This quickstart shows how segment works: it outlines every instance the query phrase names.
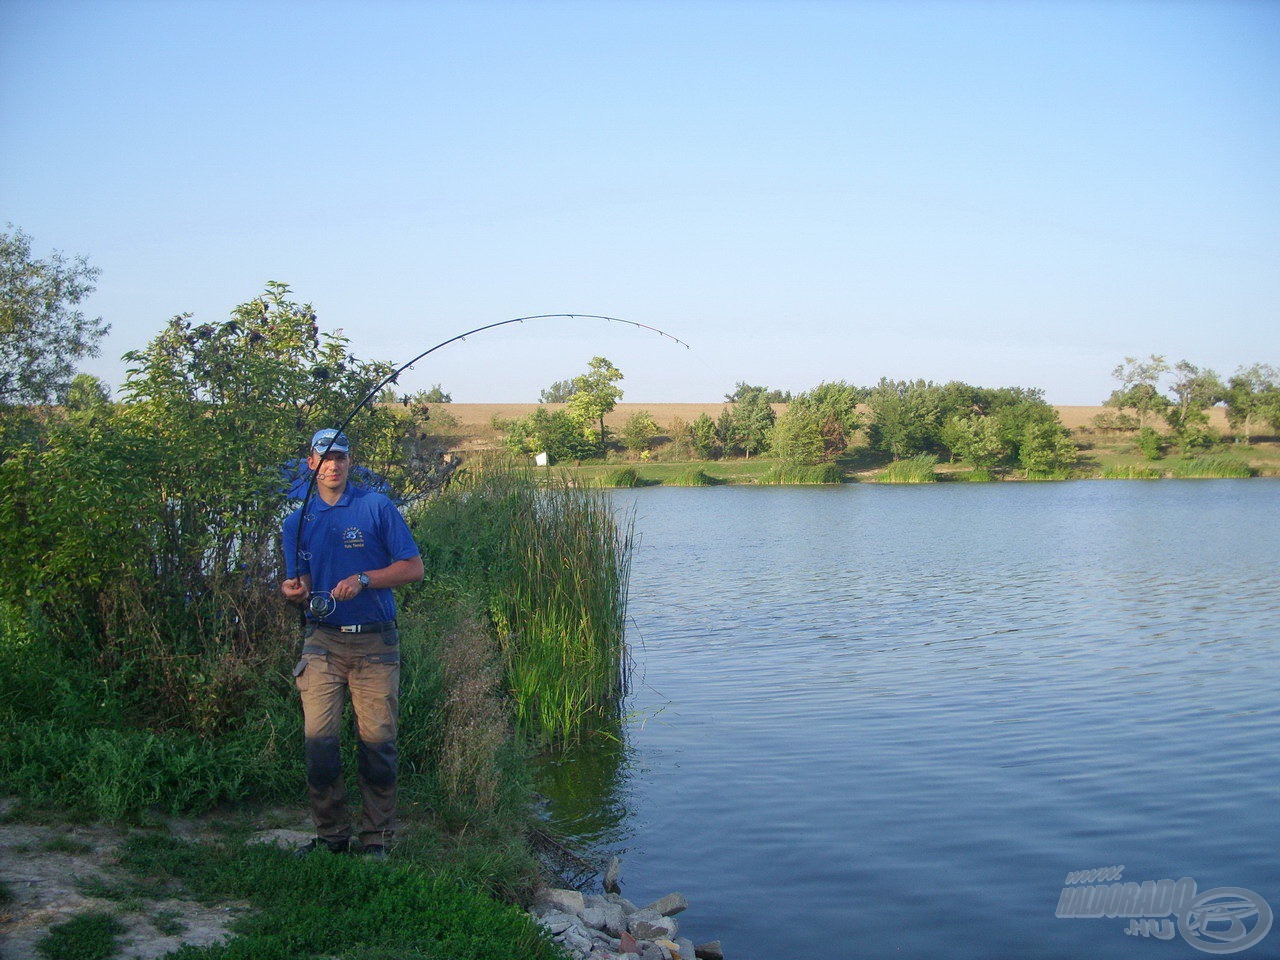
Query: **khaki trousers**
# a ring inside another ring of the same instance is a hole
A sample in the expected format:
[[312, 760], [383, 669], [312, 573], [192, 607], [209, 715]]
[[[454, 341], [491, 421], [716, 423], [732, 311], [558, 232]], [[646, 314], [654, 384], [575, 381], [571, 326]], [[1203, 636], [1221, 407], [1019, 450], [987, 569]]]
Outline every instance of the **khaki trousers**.
[[358, 780], [362, 798], [362, 812], [358, 836], [362, 844], [388, 844], [395, 829], [399, 671], [399, 634], [394, 628], [381, 633], [348, 634], [322, 625], [310, 625], [304, 643], [301, 659], [294, 671], [303, 709], [308, 793], [317, 836], [331, 844], [352, 838], [352, 823], [346, 806], [340, 739], [344, 703], [349, 693], [356, 719]]

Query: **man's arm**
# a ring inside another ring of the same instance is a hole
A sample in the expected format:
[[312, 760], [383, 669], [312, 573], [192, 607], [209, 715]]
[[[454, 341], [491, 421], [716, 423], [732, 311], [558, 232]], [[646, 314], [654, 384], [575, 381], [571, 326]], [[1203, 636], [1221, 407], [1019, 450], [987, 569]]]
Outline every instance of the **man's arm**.
[[[394, 561], [386, 567], [375, 570], [363, 571], [369, 577], [369, 588], [394, 588], [405, 584], [422, 580], [424, 576], [424, 566], [420, 555], [411, 558]], [[356, 574], [342, 580], [332, 589], [331, 594], [335, 600], [343, 601], [355, 598], [363, 588]]]
[[281, 585], [281, 592], [289, 602], [302, 604], [306, 602], [311, 592], [311, 581], [310, 574], [304, 574], [303, 576], [284, 580]]

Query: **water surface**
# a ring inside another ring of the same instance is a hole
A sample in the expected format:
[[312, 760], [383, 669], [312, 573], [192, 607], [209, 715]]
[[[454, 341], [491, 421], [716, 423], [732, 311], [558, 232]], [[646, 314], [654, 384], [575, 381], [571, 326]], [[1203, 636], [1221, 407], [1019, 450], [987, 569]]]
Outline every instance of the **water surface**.
[[[692, 901], [683, 929], [696, 940], [720, 938], [731, 960], [878, 957], [1172, 958], [1204, 955], [1179, 938], [1167, 943], [1126, 936], [1122, 919], [1060, 919], [1054, 915], [1066, 873], [1124, 863], [1124, 880], [1195, 879], [1201, 889], [1231, 885], [1254, 890], [1280, 911], [1277, 755], [1280, 597], [1280, 483], [1260, 480], [774, 488], [658, 488], [615, 493], [618, 509], [634, 513], [636, 533], [631, 605], [635, 681], [623, 743], [576, 754], [546, 768], [546, 787], [561, 825], [600, 852], [622, 854], [624, 894], [642, 903], [678, 889]], [[1237, 957], [1280, 956], [1280, 930]]]

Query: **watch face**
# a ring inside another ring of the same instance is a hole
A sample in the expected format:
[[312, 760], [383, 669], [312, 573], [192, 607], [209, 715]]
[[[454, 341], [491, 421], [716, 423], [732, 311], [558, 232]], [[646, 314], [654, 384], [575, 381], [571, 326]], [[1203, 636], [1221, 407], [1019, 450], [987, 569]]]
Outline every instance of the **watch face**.
[[358, 575], [358, 579], [362, 586], [369, 587], [370, 580], [367, 574], [361, 573]]

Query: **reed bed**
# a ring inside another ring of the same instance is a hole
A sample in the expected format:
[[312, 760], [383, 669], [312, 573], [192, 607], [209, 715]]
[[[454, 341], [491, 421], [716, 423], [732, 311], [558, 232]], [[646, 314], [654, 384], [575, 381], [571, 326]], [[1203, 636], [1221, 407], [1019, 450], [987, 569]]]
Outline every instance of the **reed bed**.
[[838, 465], [832, 463], [813, 465], [789, 464], [779, 464], [759, 481], [764, 484], [793, 485], [839, 484], [844, 482], [844, 473]]
[[627, 467], [612, 470], [601, 477], [599, 482], [601, 486], [609, 488], [634, 488], [643, 484], [634, 468]]
[[1245, 478], [1254, 477], [1257, 471], [1242, 460], [1228, 455], [1198, 457], [1187, 460], [1170, 461], [1169, 472], [1172, 477], [1183, 479]]
[[1102, 479], [1119, 479], [1152, 480], [1164, 478], [1163, 471], [1155, 467], [1128, 464], [1108, 466], [1104, 468], [1101, 475]]
[[890, 463], [876, 478], [877, 482], [894, 483], [917, 483], [934, 482], [938, 479], [935, 470], [938, 460], [936, 456], [929, 454], [922, 454]]
[[[605, 494], [552, 478], [536, 482], [527, 475], [506, 473], [484, 476], [464, 489], [455, 490], [423, 512], [414, 527], [427, 567], [427, 583], [445, 594], [467, 593], [488, 616], [499, 641], [506, 688], [520, 729], [535, 739], [550, 743], [587, 734], [595, 721], [616, 715], [626, 691], [625, 620], [632, 545], [632, 524], [618, 522]], [[443, 595], [433, 600], [425, 590], [424, 602], [446, 602]]]
[[671, 481], [673, 485], [684, 486], [708, 486], [719, 485], [725, 482], [708, 474], [700, 468], [694, 468], [680, 474]]

